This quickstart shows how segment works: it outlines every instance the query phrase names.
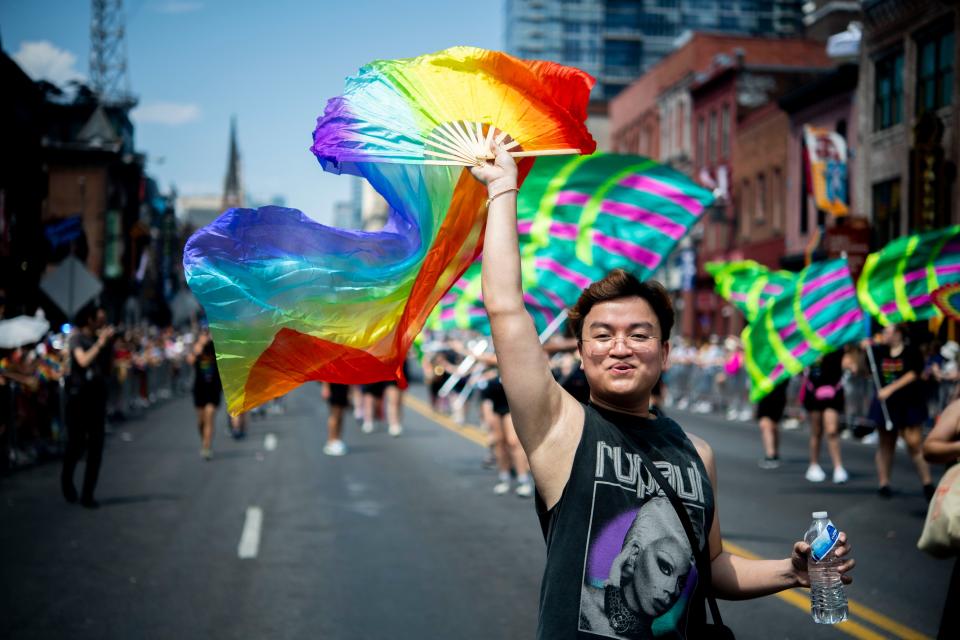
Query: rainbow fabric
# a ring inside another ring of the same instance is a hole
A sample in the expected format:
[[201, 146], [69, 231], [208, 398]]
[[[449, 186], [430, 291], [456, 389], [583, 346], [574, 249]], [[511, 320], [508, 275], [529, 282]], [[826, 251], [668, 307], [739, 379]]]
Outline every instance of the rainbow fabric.
[[766, 267], [752, 260], [707, 263], [705, 267], [714, 279], [716, 284], [716, 292], [742, 312], [748, 323], [753, 321], [767, 304], [780, 295], [792, 284], [795, 274], [785, 271], [772, 271]]
[[812, 264], [801, 271], [781, 295], [773, 299], [743, 332], [741, 338], [744, 345], [746, 367], [752, 381], [751, 400], [758, 401], [769, 393], [781, 381], [799, 373], [823, 355], [864, 337], [864, 314], [859, 304], [847, 261], [841, 258]]
[[[644, 157], [596, 153], [590, 156], [538, 158], [518, 196], [518, 231], [523, 264], [525, 301], [538, 329], [542, 330], [560, 310], [574, 304], [584, 288], [614, 268], [623, 268], [641, 279], [649, 278], [713, 200], [713, 196], [681, 174]], [[480, 295], [479, 269], [479, 265], [464, 274], [462, 285], [451, 290], [440, 305], [440, 328], [470, 328], [482, 331], [489, 330]]]
[[864, 309], [879, 320], [882, 325], [928, 319], [941, 314], [931, 299], [931, 294], [943, 285], [960, 282], [960, 224], [946, 228], [915, 235], [901, 237], [887, 244], [881, 251], [868, 255], [857, 285], [859, 299]]
[[932, 293], [932, 301], [943, 314], [948, 318], [955, 321], [960, 321], [960, 283], [952, 283], [939, 288]]
[[[402, 365], [407, 352], [433, 307], [480, 253], [486, 213], [484, 187], [461, 167], [424, 164], [424, 139], [435, 126], [454, 119], [490, 124], [520, 142], [523, 150], [575, 148], [589, 154], [596, 147], [584, 124], [592, 79], [583, 72], [553, 63], [524, 61], [499, 53], [466, 47], [459, 47], [413, 59], [373, 62], [347, 81], [343, 96], [330, 101], [314, 132], [313, 152], [327, 171], [352, 173], [366, 178], [392, 207], [385, 229], [375, 232], [336, 229], [316, 223], [297, 210], [275, 207], [232, 209], [190, 238], [184, 250], [184, 267], [188, 283], [207, 313], [230, 414], [245, 412], [310, 380], [357, 384], [394, 378], [404, 384]], [[527, 158], [518, 162], [521, 182], [533, 162]]]

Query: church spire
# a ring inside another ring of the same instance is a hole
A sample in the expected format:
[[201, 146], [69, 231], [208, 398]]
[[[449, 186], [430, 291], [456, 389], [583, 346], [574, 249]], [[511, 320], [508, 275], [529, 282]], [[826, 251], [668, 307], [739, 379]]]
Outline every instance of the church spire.
[[228, 163], [221, 206], [225, 209], [244, 206], [244, 201], [241, 174], [240, 156], [237, 142], [236, 123], [236, 116], [232, 116], [231, 120]]

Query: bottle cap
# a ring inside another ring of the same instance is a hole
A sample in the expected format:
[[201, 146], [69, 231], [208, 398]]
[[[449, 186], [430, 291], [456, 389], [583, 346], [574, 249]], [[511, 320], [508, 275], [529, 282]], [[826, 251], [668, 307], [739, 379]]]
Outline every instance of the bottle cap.
[[828, 512], [826, 511], [817, 511], [812, 513], [812, 517], [815, 519], [824, 519], [828, 518]]

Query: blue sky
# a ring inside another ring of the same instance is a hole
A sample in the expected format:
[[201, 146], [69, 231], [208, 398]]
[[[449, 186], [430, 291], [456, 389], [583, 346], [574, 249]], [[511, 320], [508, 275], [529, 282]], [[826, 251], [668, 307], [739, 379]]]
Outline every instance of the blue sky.
[[[408, 57], [463, 43], [498, 50], [503, 46], [503, 3], [385, 0], [270, 0], [125, 0], [129, 73], [132, 91], [140, 100], [135, 116], [137, 148], [148, 155], [148, 171], [166, 188], [174, 183], [182, 196], [221, 192], [225, 170], [230, 116], [236, 114], [246, 190], [262, 202], [281, 194], [288, 204], [320, 220], [329, 221], [334, 201], [349, 198], [348, 178], [324, 174], [309, 150], [314, 125], [328, 98], [341, 94], [344, 78], [372, 59]], [[4, 50], [35, 76], [42, 75], [59, 82], [88, 74], [90, 2], [83, 0], [3, 0], [0, 4], [0, 34]]]

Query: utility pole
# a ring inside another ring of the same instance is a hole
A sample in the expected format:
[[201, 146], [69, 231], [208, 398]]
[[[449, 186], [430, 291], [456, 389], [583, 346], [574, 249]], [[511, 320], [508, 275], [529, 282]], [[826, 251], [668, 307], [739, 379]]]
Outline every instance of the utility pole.
[[96, 93], [101, 103], [131, 108], [137, 103], [131, 92], [129, 78], [127, 74], [127, 53], [125, 35], [125, 21], [122, 4], [122, 0], [91, 0], [91, 45], [89, 65], [89, 73], [93, 91]]

